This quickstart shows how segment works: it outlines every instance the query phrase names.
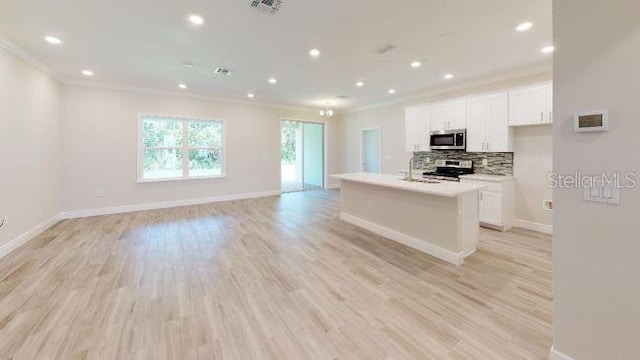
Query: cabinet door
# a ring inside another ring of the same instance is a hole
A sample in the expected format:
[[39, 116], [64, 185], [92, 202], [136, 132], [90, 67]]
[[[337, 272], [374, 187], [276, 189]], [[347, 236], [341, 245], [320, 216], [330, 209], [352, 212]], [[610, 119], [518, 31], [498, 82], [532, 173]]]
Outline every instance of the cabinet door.
[[423, 107], [420, 115], [420, 119], [419, 148], [420, 151], [430, 151], [430, 142], [431, 124], [430, 107]]
[[485, 223], [498, 226], [502, 226], [502, 197], [499, 192], [482, 190], [480, 192], [479, 221]]
[[547, 99], [547, 112], [546, 123], [552, 123], [553, 121], [553, 84], [549, 84], [545, 86], [545, 88]]
[[533, 125], [544, 123], [548, 112], [547, 102], [548, 100], [547, 85], [538, 86], [513, 90], [509, 92], [509, 119], [508, 121], [510, 126]]
[[467, 143], [467, 151], [472, 152], [482, 152], [486, 151], [486, 146], [487, 112], [487, 97], [479, 97], [467, 100], [467, 135], [466, 139]]
[[417, 108], [406, 108], [405, 113], [405, 145], [406, 151], [411, 152], [420, 151], [421, 118], [423, 109], [415, 107]]
[[431, 127], [433, 131], [439, 131], [451, 129], [462, 129], [466, 128], [466, 100], [461, 100], [459, 101], [455, 101], [438, 104], [432, 107], [431, 116]]
[[490, 95], [487, 98], [487, 124], [486, 128], [487, 134], [486, 139], [485, 150], [491, 152], [512, 152], [512, 147], [513, 129], [509, 128], [508, 117], [508, 95], [507, 92]]

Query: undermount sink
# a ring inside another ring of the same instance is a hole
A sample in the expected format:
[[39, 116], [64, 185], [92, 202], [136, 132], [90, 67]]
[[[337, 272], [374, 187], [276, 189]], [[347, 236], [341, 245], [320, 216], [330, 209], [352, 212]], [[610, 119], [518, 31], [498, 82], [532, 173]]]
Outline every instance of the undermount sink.
[[441, 183], [441, 181], [430, 179], [419, 178], [415, 178], [412, 180], [411, 180], [407, 177], [401, 179], [402, 181], [413, 182], [423, 183], [432, 184], [437, 184]]

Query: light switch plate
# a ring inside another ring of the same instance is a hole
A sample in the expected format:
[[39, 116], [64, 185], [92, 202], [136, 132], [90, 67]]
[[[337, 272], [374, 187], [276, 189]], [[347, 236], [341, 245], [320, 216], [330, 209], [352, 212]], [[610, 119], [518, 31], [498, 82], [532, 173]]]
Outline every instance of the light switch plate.
[[593, 186], [584, 188], [584, 200], [586, 201], [604, 203], [618, 205], [620, 202], [620, 189], [614, 184], [593, 184]]

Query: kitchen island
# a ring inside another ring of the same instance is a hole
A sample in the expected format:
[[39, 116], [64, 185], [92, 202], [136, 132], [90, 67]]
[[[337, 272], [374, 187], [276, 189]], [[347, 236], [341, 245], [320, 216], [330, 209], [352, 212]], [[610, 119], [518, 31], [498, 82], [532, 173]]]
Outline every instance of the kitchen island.
[[486, 186], [476, 184], [444, 181], [431, 183], [409, 182], [397, 175], [366, 173], [351, 173], [331, 176], [341, 180], [342, 206], [340, 216], [343, 220], [458, 266], [476, 250], [479, 230], [478, 209], [478, 191]]

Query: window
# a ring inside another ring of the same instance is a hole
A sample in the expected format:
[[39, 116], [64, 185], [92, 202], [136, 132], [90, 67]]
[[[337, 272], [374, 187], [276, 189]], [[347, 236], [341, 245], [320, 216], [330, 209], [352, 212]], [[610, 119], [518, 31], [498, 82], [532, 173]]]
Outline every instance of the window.
[[224, 177], [224, 121], [219, 121], [145, 115], [140, 120], [140, 138], [138, 181], [152, 181], [199, 178]]

